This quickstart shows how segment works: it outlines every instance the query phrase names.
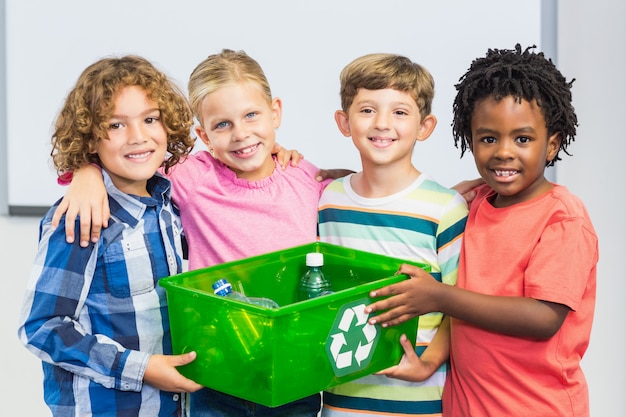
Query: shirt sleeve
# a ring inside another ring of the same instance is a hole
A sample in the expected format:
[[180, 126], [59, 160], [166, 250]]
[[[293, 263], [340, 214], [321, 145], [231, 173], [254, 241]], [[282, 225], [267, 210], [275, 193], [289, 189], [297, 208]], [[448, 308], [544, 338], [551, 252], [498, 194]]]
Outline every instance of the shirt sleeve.
[[595, 234], [585, 228], [584, 218], [570, 218], [548, 225], [544, 230], [538, 243], [534, 249], [525, 274], [525, 288], [526, 296], [541, 300], [563, 304], [576, 312], [588, 284], [589, 277], [598, 260], [597, 239]]
[[99, 247], [102, 241], [83, 249], [78, 243], [68, 244], [65, 240], [65, 229], [63, 221], [55, 230], [43, 219], [40, 229], [40, 240], [30, 279], [26, 289], [20, 320], [18, 335], [22, 343], [33, 353], [43, 361], [56, 365], [68, 371], [90, 379], [108, 388], [136, 391], [141, 390], [143, 376], [150, 354], [127, 350], [106, 334], [90, 334], [89, 321], [85, 316], [90, 313], [85, 306], [96, 267]]
[[439, 224], [437, 235], [437, 242], [438, 262], [440, 266], [442, 282], [451, 285], [456, 285], [458, 274], [458, 269], [463, 237], [468, 213], [467, 202], [457, 193], [444, 208], [444, 212]]

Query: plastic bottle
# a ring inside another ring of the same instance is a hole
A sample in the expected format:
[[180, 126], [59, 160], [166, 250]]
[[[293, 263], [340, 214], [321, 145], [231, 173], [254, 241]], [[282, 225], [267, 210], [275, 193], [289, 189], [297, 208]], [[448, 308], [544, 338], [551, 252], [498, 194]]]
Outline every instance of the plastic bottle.
[[[263, 357], [267, 351], [263, 336], [265, 328], [263, 320], [259, 320], [258, 316], [241, 307], [230, 306], [232, 307], [221, 309], [218, 313], [219, 317], [218, 321], [224, 325], [218, 326], [219, 333], [218, 337], [223, 338], [228, 341], [228, 347], [229, 351], [243, 363], [253, 363]], [[232, 285], [225, 279], [219, 279], [212, 286], [216, 295], [230, 298], [248, 303], [257, 302], [257, 298], [252, 300], [237, 292], [232, 292]]]
[[300, 301], [332, 293], [330, 282], [328, 280], [325, 276], [322, 269], [324, 262], [323, 254], [316, 252], [306, 254], [306, 263], [307, 269], [300, 280], [298, 291], [298, 298]]
[[224, 278], [223, 278], [216, 281], [212, 286], [216, 295], [228, 297], [236, 300], [256, 305], [267, 308], [278, 308], [279, 306], [276, 302], [268, 298], [258, 297], [247, 297], [240, 293], [232, 290], [232, 285]]

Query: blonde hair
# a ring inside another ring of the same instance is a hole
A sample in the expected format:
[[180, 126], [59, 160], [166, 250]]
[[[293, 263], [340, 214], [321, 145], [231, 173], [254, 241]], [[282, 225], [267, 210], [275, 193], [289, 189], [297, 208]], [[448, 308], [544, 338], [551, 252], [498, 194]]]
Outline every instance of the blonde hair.
[[240, 82], [252, 82], [257, 84], [269, 102], [272, 102], [272, 95], [269, 83], [260, 65], [243, 51], [235, 51], [228, 49], [223, 49], [220, 53], [211, 55], [200, 63], [193, 71], [190, 77], [188, 84], [189, 99], [192, 110], [196, 118], [201, 122], [201, 109], [203, 100], [210, 94], [223, 87], [228, 84]]
[[354, 60], [343, 69], [340, 75], [340, 93], [342, 110], [347, 113], [359, 89], [377, 90], [388, 88], [408, 93], [416, 100], [422, 119], [430, 114], [434, 95], [434, 81], [432, 75], [422, 66], [401, 55], [378, 53], [365, 55]]
[[118, 58], [104, 58], [94, 63], [85, 69], [68, 95], [55, 123], [55, 129], [52, 139], [53, 148], [51, 154], [57, 172], [73, 171], [92, 162], [99, 163], [99, 159], [96, 153], [98, 141], [108, 139], [108, 121], [113, 114], [115, 96], [124, 87], [137, 86], [146, 90], [150, 99], [157, 104], [162, 122], [167, 134], [167, 150], [169, 155], [163, 164], [167, 170], [192, 151], [195, 142], [190, 135], [193, 122], [193, 117], [187, 101], [183, 93], [165, 74], [158, 70], [147, 60], [139, 56], [129, 55]]

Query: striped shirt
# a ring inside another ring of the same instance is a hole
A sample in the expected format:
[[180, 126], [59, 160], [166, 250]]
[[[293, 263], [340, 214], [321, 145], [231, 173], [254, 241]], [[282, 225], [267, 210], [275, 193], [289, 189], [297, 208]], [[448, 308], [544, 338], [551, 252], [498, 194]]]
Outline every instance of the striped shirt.
[[[440, 185], [426, 175], [422, 173], [410, 186], [398, 193], [381, 198], [365, 198], [358, 195], [350, 186], [350, 176], [336, 180], [325, 189], [319, 204], [319, 233], [321, 241], [398, 258], [425, 263], [431, 266], [433, 278], [450, 285], [456, 284], [459, 257], [463, 233], [468, 210], [465, 200], [456, 192]], [[384, 415], [393, 416], [404, 415], [441, 416], [441, 399], [448, 366], [444, 364], [432, 377], [420, 383], [408, 382], [379, 375], [371, 375], [333, 388], [324, 393], [324, 403], [322, 415], [326, 417]], [[431, 313], [420, 317], [417, 335], [416, 352], [420, 355], [436, 333], [442, 319], [442, 313]]]
[[103, 171], [111, 212], [109, 226], [103, 230], [99, 241], [82, 249], [77, 242], [68, 245], [65, 240], [64, 220], [55, 230], [50, 226], [55, 204], [40, 222], [39, 246], [23, 304], [18, 335], [27, 348], [42, 360], [44, 377], [44, 400], [55, 416], [173, 416], [180, 412], [180, 399], [178, 394], [160, 391], [142, 382], [147, 363], [153, 353], [172, 354], [165, 292], [157, 283], [158, 279], [181, 272], [180, 220], [170, 201], [170, 182], [157, 174], [147, 182], [152, 197], [135, 197], [122, 193], [114, 187], [108, 175]]

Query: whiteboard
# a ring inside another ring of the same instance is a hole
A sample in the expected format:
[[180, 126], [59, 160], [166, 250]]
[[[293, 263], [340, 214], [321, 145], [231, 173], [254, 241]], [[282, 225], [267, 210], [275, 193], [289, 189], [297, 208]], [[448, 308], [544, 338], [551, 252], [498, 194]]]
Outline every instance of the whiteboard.
[[[439, 123], [428, 141], [415, 144], [414, 161], [418, 169], [429, 174], [444, 185], [451, 186], [463, 179], [478, 177], [470, 154], [460, 159], [460, 151], [454, 147], [450, 126], [455, 84], [474, 58], [484, 55], [488, 48], [511, 48], [516, 44], [541, 46], [541, 0], [528, 1], [520, 8], [518, 2], [495, 0], [466, 1], [364, 0], [322, 0], [306, 2], [282, 0], [260, 2], [250, 0], [222, 2], [182, 0], [110, 0], [103, 2], [76, 0], [6, 0], [6, 154], [8, 206], [12, 214], [44, 211], [66, 191], [56, 184], [56, 175], [50, 159], [52, 125], [67, 94], [84, 68], [103, 56], [132, 53], [144, 56], [172, 77], [185, 91], [189, 74], [202, 59], [225, 48], [245, 51], [260, 63], [269, 79], [273, 94], [283, 100], [283, 122], [277, 133], [277, 141], [285, 147], [298, 150], [318, 167], [360, 170], [359, 156], [350, 139], [341, 136], [332, 117], [339, 106], [339, 72], [354, 58], [367, 53], [386, 52], [403, 54], [428, 68], [434, 76], [436, 91], [432, 110]], [[205, 146], [198, 141], [197, 149]]]

